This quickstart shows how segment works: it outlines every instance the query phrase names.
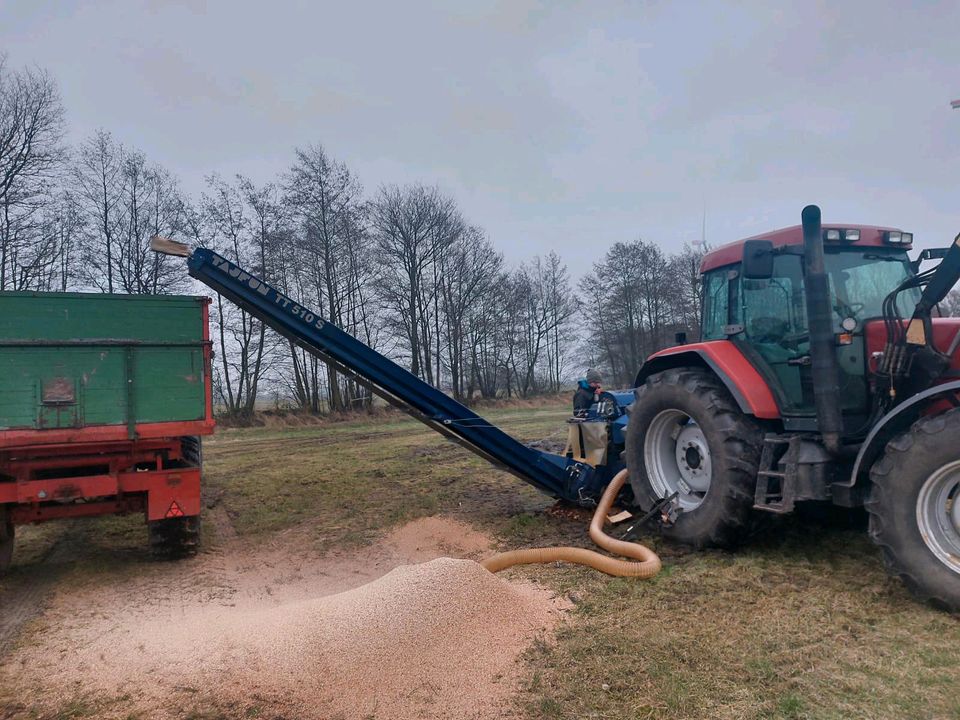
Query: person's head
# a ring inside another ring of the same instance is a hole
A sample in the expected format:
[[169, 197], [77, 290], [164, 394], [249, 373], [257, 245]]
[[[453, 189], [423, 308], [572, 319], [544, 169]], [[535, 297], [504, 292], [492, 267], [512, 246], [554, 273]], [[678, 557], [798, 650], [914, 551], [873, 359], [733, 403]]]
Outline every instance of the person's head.
[[602, 385], [602, 377], [599, 371], [591, 368], [587, 370], [585, 378], [589, 386], [595, 389], [599, 389]]

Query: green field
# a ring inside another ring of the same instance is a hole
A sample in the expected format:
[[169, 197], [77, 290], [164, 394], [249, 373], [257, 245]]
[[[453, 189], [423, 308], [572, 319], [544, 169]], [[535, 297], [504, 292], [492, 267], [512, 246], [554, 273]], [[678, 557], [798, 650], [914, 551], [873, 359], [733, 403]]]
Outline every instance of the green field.
[[[772, 526], [751, 545], [734, 554], [717, 551], [694, 553], [645, 538], [664, 558], [665, 571], [651, 581], [615, 579], [581, 568], [549, 566], [512, 571], [553, 587], [573, 600], [574, 609], [555, 637], [543, 639], [527, 652], [525, 678], [515, 709], [524, 718], [960, 718], [960, 622], [954, 617], [916, 604], [898, 582], [888, 578], [862, 527], [792, 518]], [[297, 428], [223, 430], [205, 445], [207, 506], [223, 506], [241, 540], [256, 543], [271, 540], [290, 527], [309, 529], [308, 540], [320, 551], [371, 543], [397, 524], [422, 515], [447, 514], [493, 534], [505, 549], [530, 545], [589, 544], [584, 521], [545, 512], [550, 500], [401, 415], [385, 414], [381, 417]], [[84, 523], [73, 563], [55, 579], [60, 585], [121, 582], [129, 576], [152, 572], [139, 519], [109, 518]], [[562, 439], [566, 406], [490, 410], [486, 416], [523, 440]], [[63, 526], [26, 530], [12, 581], [16, 583], [43, 566], [43, 552]], [[206, 551], [214, 551], [223, 540], [206, 531]], [[96, 716], [96, 704], [91, 709], [61, 717]]]

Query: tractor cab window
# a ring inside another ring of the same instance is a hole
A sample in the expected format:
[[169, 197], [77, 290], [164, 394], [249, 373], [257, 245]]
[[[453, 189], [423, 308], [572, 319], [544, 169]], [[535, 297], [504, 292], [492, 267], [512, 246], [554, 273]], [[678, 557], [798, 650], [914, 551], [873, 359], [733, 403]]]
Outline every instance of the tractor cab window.
[[798, 371], [809, 353], [809, 340], [803, 282], [801, 257], [794, 255], [780, 255], [775, 258], [773, 274], [769, 279], [755, 280], [743, 278], [741, 282], [741, 321], [744, 338], [763, 359], [777, 378], [783, 399], [791, 410], [805, 410], [809, 404], [808, 394], [803, 391], [803, 374]]
[[[739, 300], [729, 322], [741, 324], [743, 329], [741, 337], [760, 357], [776, 379], [776, 391], [784, 411], [801, 415], [814, 413], [813, 386], [809, 353], [810, 347], [803, 279], [802, 257], [797, 254], [782, 254], [775, 257], [772, 277], [764, 280], [740, 279]], [[830, 302], [834, 332], [841, 333], [843, 320], [850, 318], [856, 320], [857, 330], [849, 343], [837, 345], [837, 357], [840, 372], [841, 406], [845, 413], [862, 414], [869, 412], [870, 405], [862, 333], [862, 321], [881, 316], [884, 297], [912, 273], [906, 253], [898, 250], [848, 248], [826, 253], [825, 264], [829, 279]], [[908, 317], [919, 298], [919, 290], [913, 289], [900, 294], [898, 300], [900, 314]]]
[[[904, 251], [885, 252], [873, 250], [868, 252], [845, 250], [841, 252], [826, 253], [825, 266], [829, 275], [833, 321], [836, 331], [840, 333], [841, 323], [846, 318], [853, 318], [859, 323], [866, 319], [881, 317], [883, 300], [891, 291], [912, 274], [907, 255]], [[911, 315], [920, 294], [919, 289], [914, 288], [898, 294], [898, 308], [902, 317]]]
[[730, 270], [726, 268], [709, 272], [704, 275], [703, 284], [704, 301], [702, 339], [707, 340], [725, 339], [727, 336], [723, 329], [729, 324], [729, 290], [728, 277]]

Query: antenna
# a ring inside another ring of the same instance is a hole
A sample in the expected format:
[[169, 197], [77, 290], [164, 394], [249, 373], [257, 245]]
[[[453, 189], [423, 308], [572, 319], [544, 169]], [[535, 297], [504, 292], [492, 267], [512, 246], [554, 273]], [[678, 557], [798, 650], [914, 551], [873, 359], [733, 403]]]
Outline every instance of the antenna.
[[707, 249], [706, 232], [706, 203], [704, 198], [702, 218], [701, 238], [690, 243], [695, 247], [701, 248], [705, 250]]
[[702, 229], [701, 242], [704, 247], [706, 247], [706, 217], [707, 211], [705, 197], [704, 199], [703, 205], [702, 224]]

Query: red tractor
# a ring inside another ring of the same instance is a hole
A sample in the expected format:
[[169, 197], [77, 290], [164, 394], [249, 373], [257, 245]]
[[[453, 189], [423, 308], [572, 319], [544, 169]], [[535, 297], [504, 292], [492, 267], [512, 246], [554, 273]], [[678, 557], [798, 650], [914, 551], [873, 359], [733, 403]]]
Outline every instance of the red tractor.
[[[960, 277], [960, 235], [948, 249], [924, 250], [915, 261], [908, 257], [913, 235], [893, 228], [821, 224], [819, 207], [809, 205], [803, 212], [801, 225], [723, 246], [707, 254], [702, 263], [703, 317], [700, 342], [674, 346], [651, 356], [638, 373], [627, 433], [626, 456], [635, 498], [644, 510], [659, 511], [666, 536], [698, 547], [731, 545], [742, 539], [756, 510], [788, 514], [799, 501], [827, 501], [843, 507], [867, 507], [871, 538], [880, 546], [887, 568], [921, 599], [960, 612], [960, 356], [960, 319], [938, 317], [937, 306]], [[940, 258], [936, 268], [920, 273], [921, 261]]]

